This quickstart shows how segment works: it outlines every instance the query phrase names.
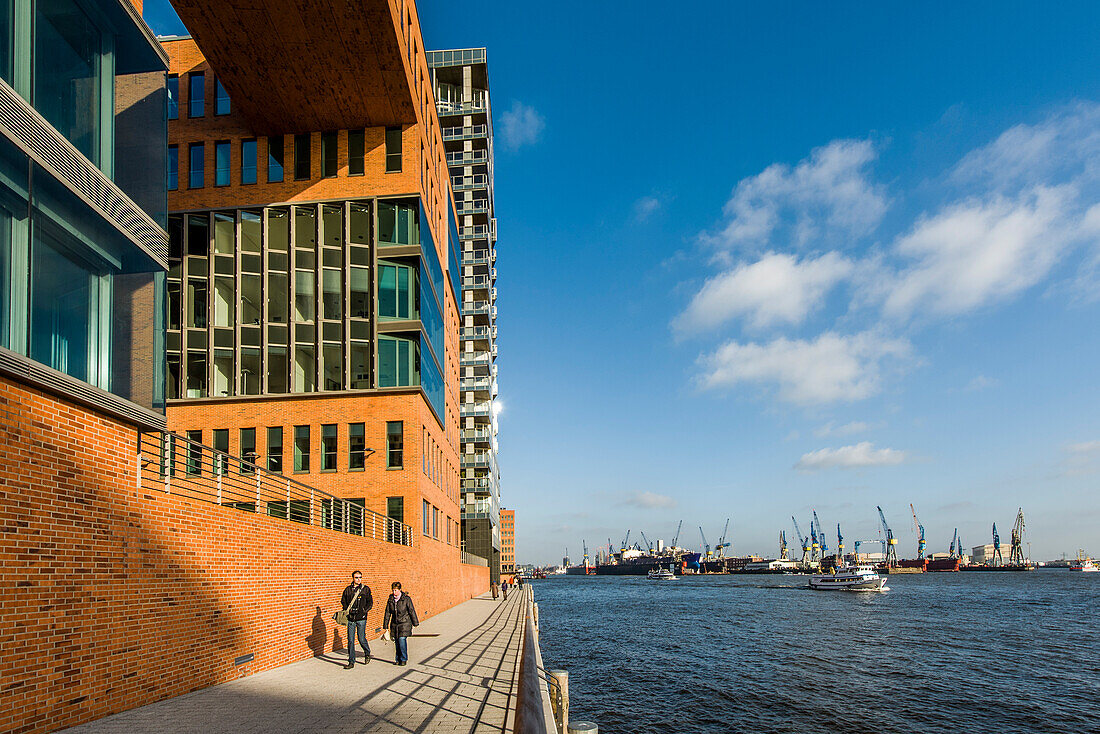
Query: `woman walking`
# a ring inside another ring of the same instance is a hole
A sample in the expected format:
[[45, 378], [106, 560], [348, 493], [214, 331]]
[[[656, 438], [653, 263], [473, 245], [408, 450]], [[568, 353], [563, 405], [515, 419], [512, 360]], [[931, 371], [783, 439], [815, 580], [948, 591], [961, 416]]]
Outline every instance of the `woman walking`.
[[409, 595], [402, 592], [400, 582], [396, 581], [391, 584], [392, 593], [388, 598], [384, 615], [383, 627], [388, 629], [394, 640], [396, 649], [395, 661], [398, 666], [407, 665], [408, 658], [407, 643], [407, 637], [411, 635], [413, 627], [418, 626], [419, 622], [412, 599]]

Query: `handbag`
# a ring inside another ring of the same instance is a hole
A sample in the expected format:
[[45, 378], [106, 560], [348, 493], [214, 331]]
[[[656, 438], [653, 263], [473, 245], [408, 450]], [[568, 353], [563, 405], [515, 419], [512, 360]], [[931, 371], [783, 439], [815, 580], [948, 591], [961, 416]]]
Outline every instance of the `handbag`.
[[334, 613], [333, 618], [339, 625], [346, 625], [349, 623], [348, 614], [350, 610], [354, 605], [362, 590], [362, 586], [355, 594], [352, 599], [347, 608]]

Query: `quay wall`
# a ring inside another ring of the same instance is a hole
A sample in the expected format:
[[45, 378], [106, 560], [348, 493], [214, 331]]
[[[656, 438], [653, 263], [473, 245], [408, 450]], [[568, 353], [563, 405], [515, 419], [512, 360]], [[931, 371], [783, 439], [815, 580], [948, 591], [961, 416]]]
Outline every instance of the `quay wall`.
[[421, 617], [427, 618], [488, 589], [488, 568], [462, 564], [457, 547], [424, 541], [415, 532], [411, 548], [191, 499], [141, 486], [137, 428], [0, 377], [0, 695], [0, 732], [52, 731], [313, 656], [344, 648], [344, 633], [331, 619], [352, 570], [361, 569], [376, 598], [369, 627], [379, 627], [390, 581], [399, 580], [414, 599]]

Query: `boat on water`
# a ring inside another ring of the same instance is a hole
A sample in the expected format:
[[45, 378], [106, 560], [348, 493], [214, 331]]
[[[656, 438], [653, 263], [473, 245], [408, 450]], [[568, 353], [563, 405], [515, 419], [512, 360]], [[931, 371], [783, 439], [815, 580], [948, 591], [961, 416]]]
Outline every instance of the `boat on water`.
[[875, 571], [871, 565], [865, 564], [850, 566], [842, 566], [831, 573], [812, 574], [809, 578], [808, 584], [809, 588], [817, 590], [866, 591], [886, 591], [886, 579]]
[[1076, 560], [1069, 565], [1069, 570], [1083, 572], [1096, 572], [1100, 571], [1100, 567], [1097, 566], [1090, 557], [1079, 551]]
[[675, 580], [678, 578], [671, 569], [665, 569], [659, 568], [648, 572], [647, 578], [651, 580]]

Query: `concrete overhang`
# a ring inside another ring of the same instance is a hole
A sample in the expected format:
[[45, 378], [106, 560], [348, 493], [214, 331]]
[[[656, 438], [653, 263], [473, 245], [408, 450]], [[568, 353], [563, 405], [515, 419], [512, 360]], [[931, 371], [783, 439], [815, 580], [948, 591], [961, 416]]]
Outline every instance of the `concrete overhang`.
[[231, 97], [235, 112], [242, 114], [256, 133], [267, 135], [410, 124], [417, 122], [415, 98], [407, 71], [399, 9], [387, 0], [173, 0], [174, 8]]

